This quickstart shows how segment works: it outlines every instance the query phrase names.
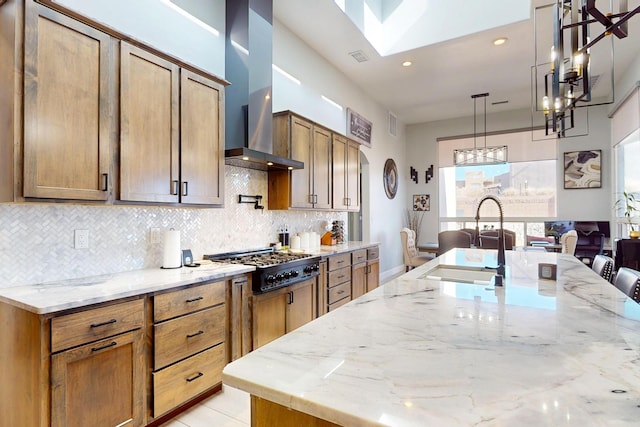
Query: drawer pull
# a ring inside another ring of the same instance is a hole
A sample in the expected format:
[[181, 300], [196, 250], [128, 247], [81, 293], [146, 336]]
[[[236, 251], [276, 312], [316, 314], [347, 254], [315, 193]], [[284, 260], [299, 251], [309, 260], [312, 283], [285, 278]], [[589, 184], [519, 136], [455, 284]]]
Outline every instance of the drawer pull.
[[202, 296], [198, 296], [200, 297], [191, 298], [193, 299], [188, 299], [184, 302], [189, 303], [190, 303], [202, 300], [203, 299], [205, 298]]
[[337, 264], [341, 264], [344, 263], [344, 260], [341, 260], [337, 261]]
[[92, 324], [90, 325], [92, 329], [93, 328], [105, 326], [107, 325], [116, 323], [118, 321], [115, 319], [111, 319], [111, 320], [100, 323]]
[[191, 338], [195, 337], [204, 333], [204, 331], [200, 330], [199, 331], [193, 334], [187, 334], [186, 336], [187, 338]]
[[344, 293], [346, 291], [343, 290], [341, 290], [336, 293], [339, 295], [340, 295]]
[[345, 275], [340, 275], [336, 278], [341, 279], [345, 277]]
[[186, 380], [187, 382], [191, 382], [203, 376], [204, 374], [202, 372], [198, 372], [196, 375], [190, 378], [186, 378]]
[[101, 347], [95, 347], [90, 350], [93, 352], [95, 352], [103, 350], [117, 345], [118, 344], [114, 341], [112, 341], [112, 342]]

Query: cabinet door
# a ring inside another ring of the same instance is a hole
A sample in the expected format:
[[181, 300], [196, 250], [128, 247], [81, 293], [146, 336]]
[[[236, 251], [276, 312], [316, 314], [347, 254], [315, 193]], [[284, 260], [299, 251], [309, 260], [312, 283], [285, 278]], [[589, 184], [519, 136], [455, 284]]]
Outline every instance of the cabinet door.
[[316, 296], [316, 279], [312, 279], [289, 287], [287, 306], [286, 321], [286, 332], [289, 332], [309, 322], [317, 317]]
[[107, 200], [111, 186], [110, 173], [111, 156], [110, 145], [110, 132], [113, 124], [111, 111], [113, 107], [111, 90], [113, 83], [113, 45], [109, 36], [38, 5], [27, 9], [26, 22], [24, 92], [24, 197], [90, 200]]
[[366, 285], [366, 280], [367, 266], [366, 262], [358, 264], [352, 266], [351, 285], [351, 299], [354, 299], [362, 295], [367, 292]]
[[313, 139], [313, 182], [314, 208], [319, 209], [331, 209], [332, 199], [332, 160], [331, 156], [332, 148], [332, 141], [331, 134], [328, 130], [314, 126]]
[[374, 261], [369, 261], [367, 264], [367, 272], [366, 291], [368, 292], [378, 287], [379, 285], [379, 259]]
[[332, 172], [333, 186], [332, 203], [333, 209], [340, 210], [345, 210], [348, 208], [347, 201], [347, 172], [346, 168], [347, 164], [347, 139], [341, 136], [334, 134], [332, 144], [333, 174]]
[[360, 211], [360, 144], [353, 141], [349, 141], [346, 148], [347, 149], [346, 164], [346, 189], [347, 209], [350, 211]]
[[122, 41], [121, 48], [120, 131], [121, 135], [120, 160], [121, 180], [120, 199], [130, 201], [163, 202], [179, 202], [179, 106], [178, 101], [179, 83], [178, 66]]
[[181, 83], [180, 87], [181, 99], [180, 119], [181, 178], [181, 202], [186, 203], [219, 205], [224, 203], [224, 119], [224, 90], [223, 85], [184, 69], [181, 72]]
[[288, 300], [288, 293], [283, 289], [264, 294], [254, 296], [252, 313], [253, 315], [252, 329], [253, 341], [253, 349], [258, 348], [278, 338], [286, 333], [286, 307]]
[[294, 208], [309, 208], [313, 207], [313, 190], [312, 181], [314, 164], [312, 156], [313, 138], [313, 125], [306, 121], [296, 117], [291, 117], [290, 130], [291, 158], [300, 161], [304, 163], [304, 169], [291, 170], [291, 185], [290, 206]]
[[121, 425], [140, 426], [145, 424], [145, 380], [142, 330], [137, 330], [52, 355], [51, 360], [52, 408], [51, 427], [83, 427], [87, 426], [108, 427]]

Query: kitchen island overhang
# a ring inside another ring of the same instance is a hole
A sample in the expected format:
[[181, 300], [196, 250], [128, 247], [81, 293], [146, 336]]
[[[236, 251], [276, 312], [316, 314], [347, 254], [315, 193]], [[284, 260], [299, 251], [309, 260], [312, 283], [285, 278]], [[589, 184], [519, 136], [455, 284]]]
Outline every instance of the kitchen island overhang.
[[[319, 419], [346, 426], [415, 426], [436, 425], [459, 426], [483, 425], [556, 426], [636, 425], [640, 414], [640, 366], [636, 361], [640, 353], [640, 307], [574, 257], [562, 254], [516, 251], [508, 251], [505, 287], [419, 278], [440, 265], [491, 266], [497, 252], [457, 248], [226, 366], [222, 383], [250, 392], [256, 403], [262, 399]], [[557, 263], [557, 281], [537, 279], [539, 263]]]

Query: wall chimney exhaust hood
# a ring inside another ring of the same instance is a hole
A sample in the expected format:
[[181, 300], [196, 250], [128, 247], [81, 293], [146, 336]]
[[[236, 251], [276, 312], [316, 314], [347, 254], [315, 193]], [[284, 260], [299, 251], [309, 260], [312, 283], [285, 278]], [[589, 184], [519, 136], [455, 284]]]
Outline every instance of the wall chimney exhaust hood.
[[274, 155], [273, 150], [272, 104], [271, 100], [272, 80], [272, 0], [226, 0], [226, 26], [225, 71], [226, 80], [232, 83], [225, 89], [225, 120], [226, 146], [225, 152], [226, 164], [260, 170], [281, 169], [304, 169], [304, 163], [294, 160]]

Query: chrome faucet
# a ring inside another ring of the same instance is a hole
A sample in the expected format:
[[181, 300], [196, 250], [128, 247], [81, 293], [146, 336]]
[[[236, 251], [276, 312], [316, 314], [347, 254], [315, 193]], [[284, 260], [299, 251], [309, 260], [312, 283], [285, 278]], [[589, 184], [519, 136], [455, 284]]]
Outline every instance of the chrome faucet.
[[502, 286], [502, 281], [505, 275], [505, 247], [503, 225], [504, 218], [502, 205], [498, 198], [492, 195], [487, 195], [481, 199], [478, 205], [475, 218], [476, 224], [475, 232], [476, 236], [476, 246], [479, 246], [479, 241], [480, 237], [479, 232], [480, 209], [483, 203], [487, 200], [493, 200], [498, 206], [500, 218], [500, 227], [498, 231], [498, 254], [497, 261], [498, 265], [496, 269], [497, 275], [495, 279], [495, 286]]

